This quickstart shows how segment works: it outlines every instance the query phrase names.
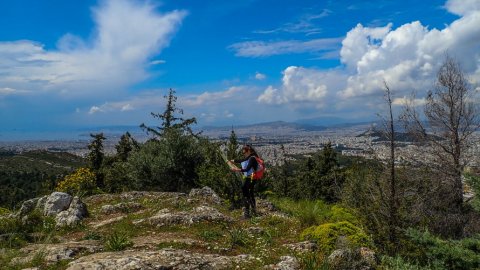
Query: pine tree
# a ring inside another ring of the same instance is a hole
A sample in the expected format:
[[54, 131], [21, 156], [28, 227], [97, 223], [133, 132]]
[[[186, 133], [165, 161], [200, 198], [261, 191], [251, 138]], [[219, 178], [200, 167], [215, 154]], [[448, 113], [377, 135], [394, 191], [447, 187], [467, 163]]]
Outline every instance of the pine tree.
[[151, 114], [154, 118], [158, 118], [161, 122], [161, 125], [156, 127], [148, 127], [143, 123], [139, 126], [143, 129], [148, 133], [152, 133], [158, 138], [162, 138], [167, 133], [171, 130], [177, 131], [183, 133], [187, 133], [191, 135], [197, 135], [199, 134], [194, 134], [190, 126], [197, 123], [196, 119], [195, 117], [186, 119], [179, 117], [174, 116], [177, 113], [183, 116], [183, 110], [176, 107], [175, 105], [177, 98], [173, 89], [169, 89], [169, 94], [163, 97], [167, 100], [166, 107], [164, 113], [156, 113], [152, 112]]
[[132, 150], [134, 149], [135, 145], [134, 139], [131, 136], [129, 132], [126, 132], [125, 134], [121, 136], [120, 140], [116, 146], [115, 147], [117, 152], [117, 156], [118, 160], [123, 162], [127, 161], [129, 155]]
[[95, 172], [96, 178], [97, 186], [103, 188], [104, 185], [103, 180], [103, 175], [101, 172], [101, 170], [104, 158], [103, 146], [103, 142], [106, 138], [104, 136], [102, 132], [97, 134], [89, 134], [93, 139], [88, 146], [88, 148], [90, 151], [87, 158], [90, 163], [90, 168]]
[[239, 156], [240, 155], [239, 146], [236, 134], [235, 133], [233, 127], [232, 128], [231, 133], [229, 139], [229, 141], [227, 145], [227, 156], [228, 160], [237, 159]]

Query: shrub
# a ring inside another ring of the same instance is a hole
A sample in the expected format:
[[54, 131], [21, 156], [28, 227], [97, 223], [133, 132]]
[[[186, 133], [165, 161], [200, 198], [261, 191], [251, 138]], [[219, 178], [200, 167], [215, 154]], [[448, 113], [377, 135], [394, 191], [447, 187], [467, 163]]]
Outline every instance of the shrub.
[[[391, 270], [426, 270], [433, 269], [429, 266], [424, 267], [414, 263], [412, 263], [399, 256], [393, 257], [384, 256], [383, 258], [382, 256], [382, 268], [380, 269]], [[436, 269], [438, 268], [433, 268]]]
[[134, 179], [131, 174], [131, 169], [128, 163], [124, 162], [114, 162], [110, 167], [104, 168], [104, 183], [106, 192], [122, 192], [134, 189]]
[[372, 247], [372, 244], [369, 238], [364, 231], [360, 228], [347, 221], [340, 222], [330, 223], [323, 224], [319, 226], [313, 226], [306, 229], [301, 233], [301, 240], [307, 240], [309, 239], [317, 241], [321, 250], [327, 253], [333, 251], [336, 247], [337, 242], [342, 240], [343, 238], [353, 247]]
[[55, 190], [68, 193], [72, 195], [83, 194], [83, 195], [92, 194], [96, 188], [96, 177], [94, 172], [87, 168], [80, 168], [71, 174], [66, 176], [63, 181], [60, 182]]
[[347, 221], [355, 225], [360, 225], [361, 221], [354, 213], [352, 210], [336, 205], [331, 206], [320, 200], [312, 201], [307, 200], [295, 201], [288, 199], [276, 199], [274, 201], [276, 206], [281, 210], [297, 218], [303, 227], [318, 225], [327, 222], [334, 222]]
[[275, 205], [281, 210], [297, 218], [304, 227], [308, 226], [317, 225], [327, 220], [328, 216], [330, 215], [329, 210], [329, 206], [320, 200], [314, 201], [304, 200], [298, 201], [294, 201], [290, 199], [275, 199]]
[[426, 265], [431, 263], [435, 264], [437, 269], [475, 269], [480, 267], [480, 236], [458, 240], [444, 240], [431, 234], [430, 232], [426, 231], [423, 232], [415, 229], [408, 229], [407, 234], [414, 247], [412, 251], [413, 256], [419, 259], [421, 264]]
[[333, 222], [347, 221], [355, 225], [360, 225], [360, 221], [354, 213], [353, 210], [348, 209], [337, 205], [333, 205], [330, 210], [330, 217], [329, 215], [328, 219]]

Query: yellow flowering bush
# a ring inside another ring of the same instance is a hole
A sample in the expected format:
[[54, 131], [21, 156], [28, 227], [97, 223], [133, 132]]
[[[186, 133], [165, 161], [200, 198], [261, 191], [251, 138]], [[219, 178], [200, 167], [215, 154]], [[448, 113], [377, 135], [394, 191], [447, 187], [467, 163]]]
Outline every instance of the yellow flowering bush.
[[91, 194], [96, 188], [96, 178], [94, 172], [87, 168], [79, 168], [74, 172], [66, 176], [62, 182], [58, 183], [56, 190], [59, 191], [68, 193], [73, 195], [81, 193], [86, 194]]

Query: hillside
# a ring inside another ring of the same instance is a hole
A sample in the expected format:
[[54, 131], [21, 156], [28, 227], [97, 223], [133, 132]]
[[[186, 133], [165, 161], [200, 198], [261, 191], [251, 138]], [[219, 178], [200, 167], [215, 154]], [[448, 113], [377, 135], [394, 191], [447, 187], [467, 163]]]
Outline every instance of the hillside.
[[58, 178], [69, 173], [79, 167], [85, 165], [85, 160], [72, 154], [61, 152], [50, 152], [41, 150], [18, 153], [10, 151], [0, 150], [0, 187], [0, 207], [7, 207], [11, 208], [15, 207], [17, 203], [34, 197], [52, 190], [56, 183]]
[[[130, 192], [119, 194], [104, 194], [91, 196], [83, 199], [90, 215], [78, 226], [54, 229], [56, 223], [50, 218], [45, 219], [48, 225], [35, 233], [34, 243], [24, 245], [12, 241], [11, 245], [20, 247], [4, 249], [0, 256], [0, 269], [22, 269], [28, 267], [38, 267], [32, 269], [66, 269], [70, 270], [97, 269], [305, 269], [308, 263], [315, 262], [319, 247], [315, 241], [301, 241], [300, 235], [305, 225], [296, 217], [282, 212], [272, 203], [266, 200], [258, 200], [258, 216], [248, 220], [242, 218], [241, 210], [229, 210], [224, 202], [209, 188], [193, 189], [189, 194], [160, 192]], [[7, 217], [0, 217], [0, 225], [4, 225]], [[369, 258], [375, 262], [372, 253], [364, 258]], [[28, 215], [22, 219], [32, 220]], [[0, 226], [0, 231], [5, 228]]]

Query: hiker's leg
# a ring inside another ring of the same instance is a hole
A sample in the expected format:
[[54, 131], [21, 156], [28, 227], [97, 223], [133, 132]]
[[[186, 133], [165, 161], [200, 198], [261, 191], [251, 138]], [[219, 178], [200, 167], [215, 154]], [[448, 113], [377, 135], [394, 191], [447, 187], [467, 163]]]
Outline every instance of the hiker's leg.
[[256, 182], [255, 180], [251, 180], [251, 184], [249, 190], [249, 194], [250, 202], [253, 216], [257, 214], [256, 210], [256, 206], [255, 193], [255, 189], [254, 189]]
[[250, 215], [249, 209], [250, 209], [249, 195], [250, 183], [250, 179], [246, 178], [245, 180], [244, 178], [244, 183], [242, 187], [243, 198], [244, 202], [244, 217], [248, 218]]

